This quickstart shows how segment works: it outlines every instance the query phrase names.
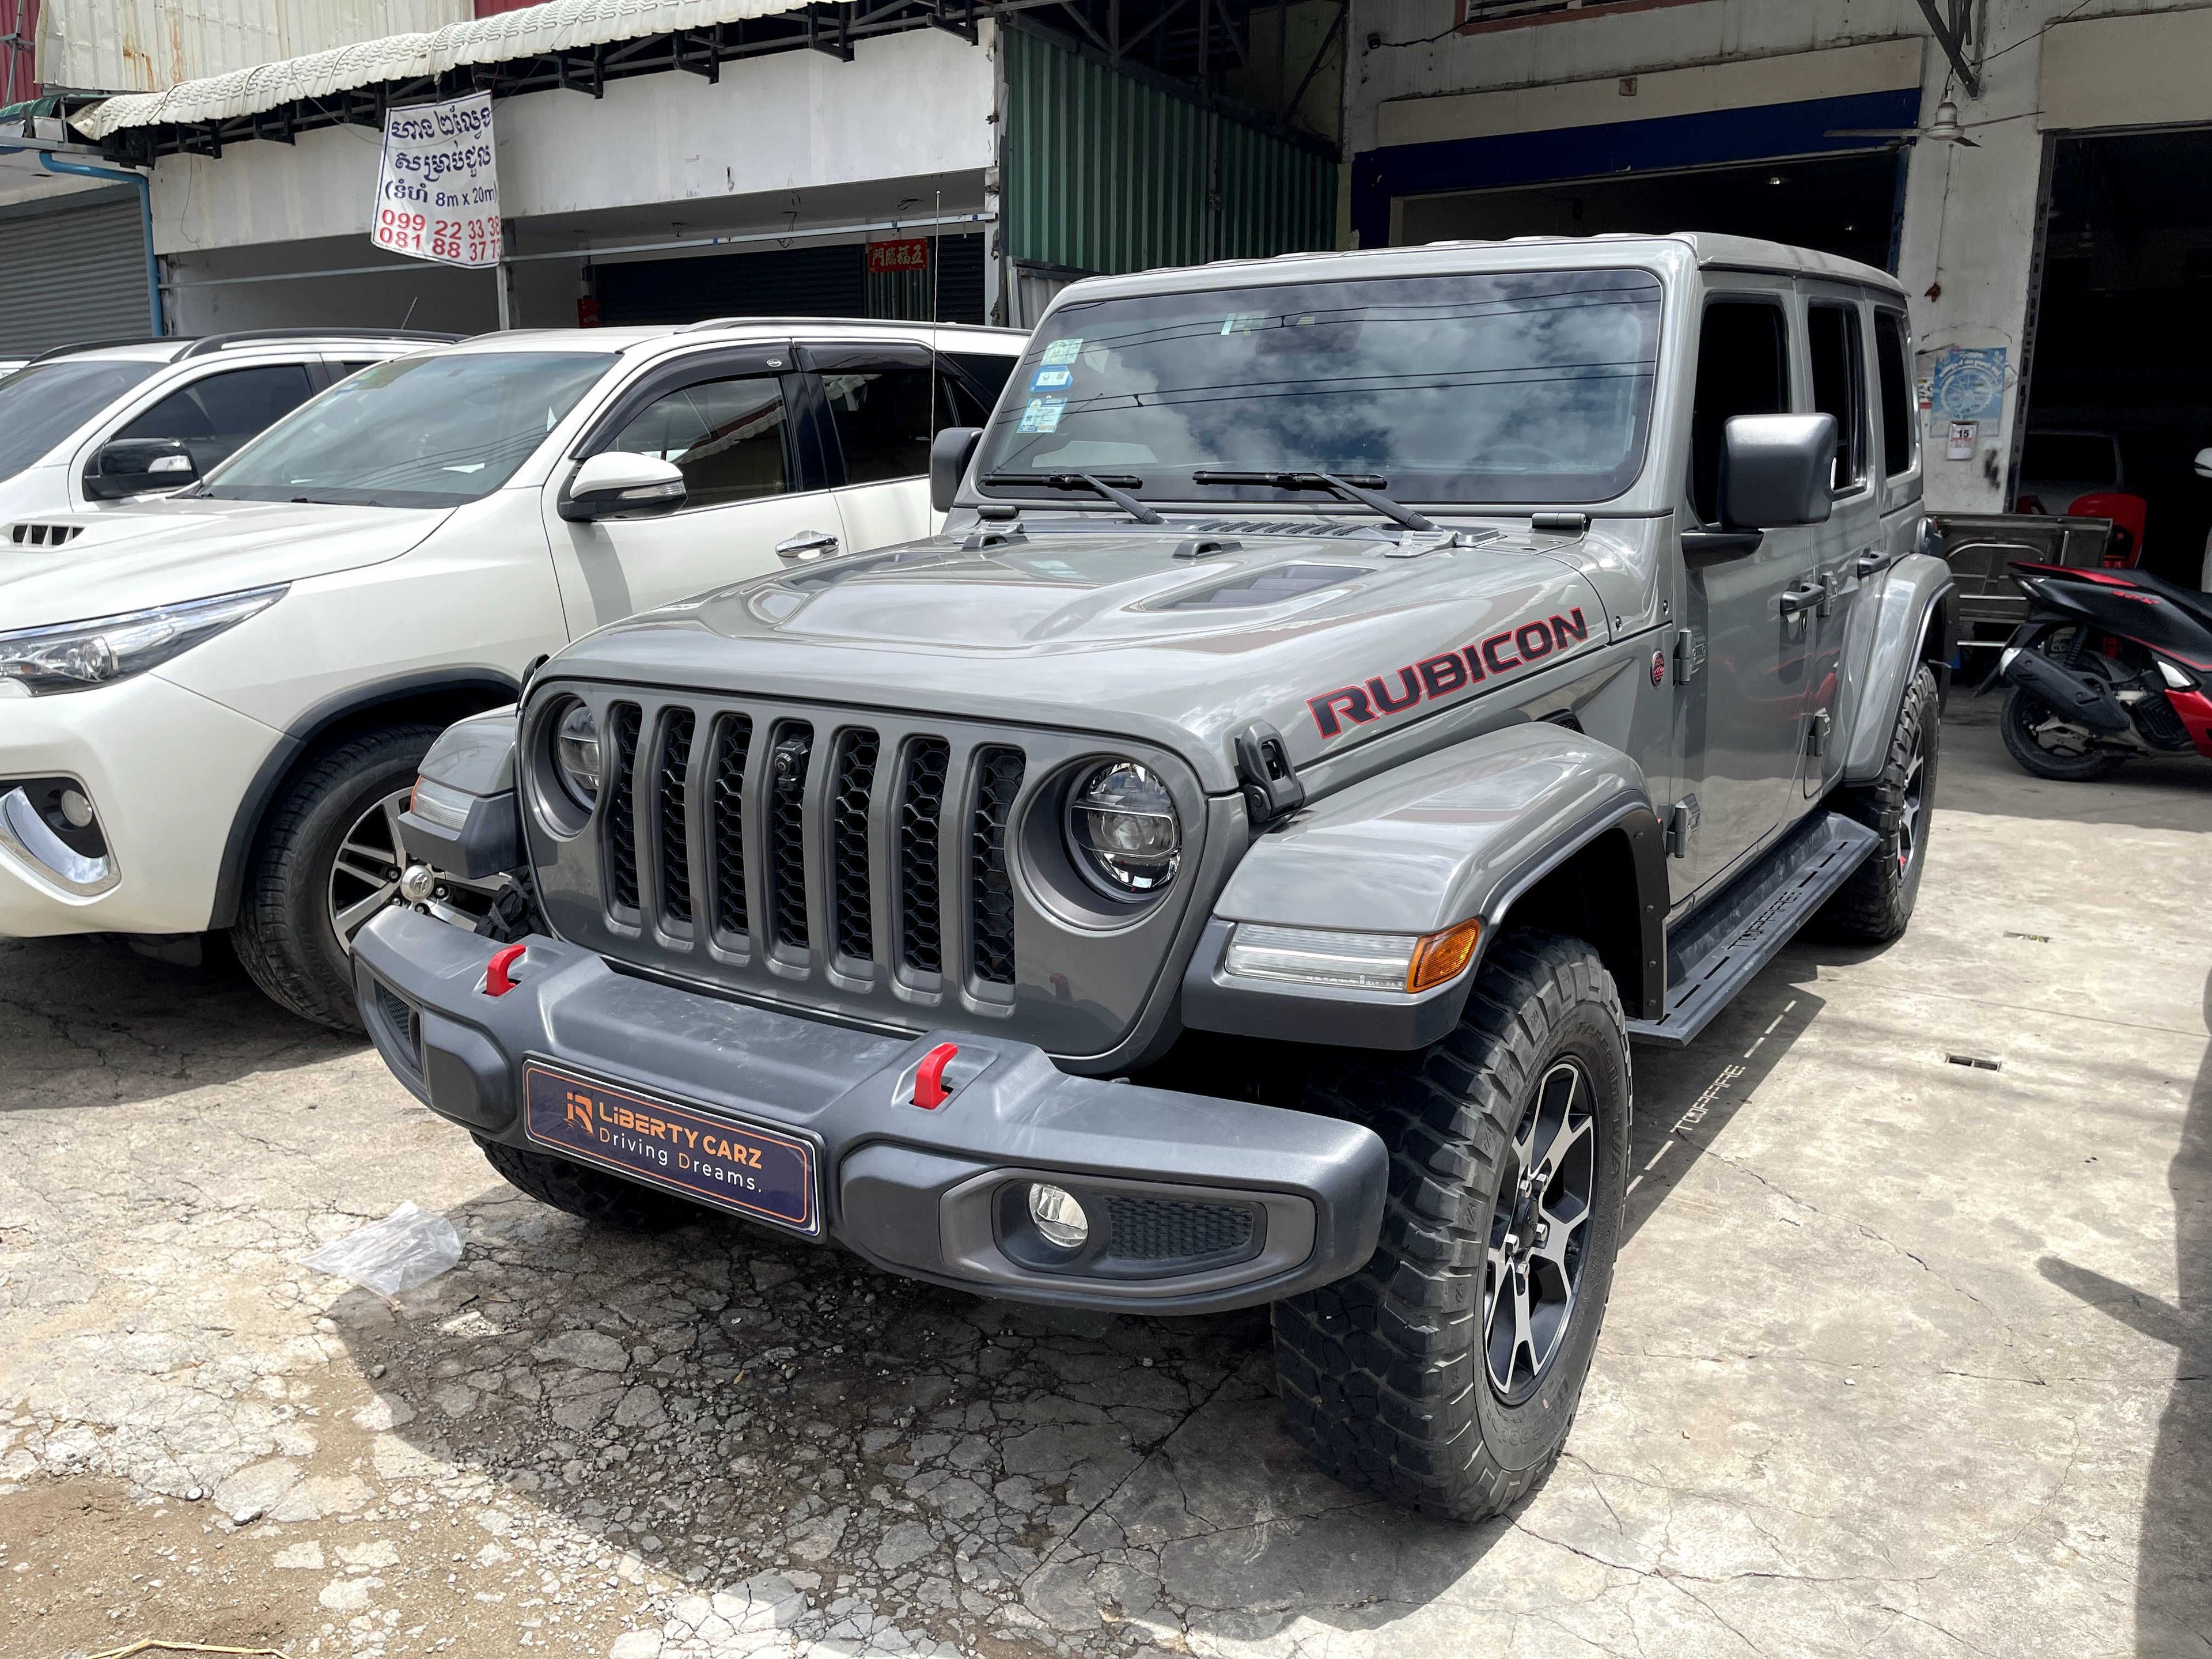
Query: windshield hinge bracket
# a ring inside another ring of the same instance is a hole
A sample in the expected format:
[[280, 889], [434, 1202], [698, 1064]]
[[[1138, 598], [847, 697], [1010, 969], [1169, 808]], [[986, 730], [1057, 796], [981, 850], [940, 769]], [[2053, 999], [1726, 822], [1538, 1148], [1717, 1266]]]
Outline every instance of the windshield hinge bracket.
[[1255, 836], [1274, 827], [1303, 807], [1308, 796], [1291, 763], [1284, 738], [1271, 724], [1256, 720], [1239, 732], [1233, 741], [1237, 773], [1245, 801], [1249, 823]]

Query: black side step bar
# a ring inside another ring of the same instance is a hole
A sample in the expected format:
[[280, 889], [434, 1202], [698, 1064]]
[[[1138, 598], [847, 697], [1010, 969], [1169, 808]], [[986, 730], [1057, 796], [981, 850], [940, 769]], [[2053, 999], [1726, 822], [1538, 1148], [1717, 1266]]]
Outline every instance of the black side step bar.
[[1675, 932], [1668, 941], [1668, 994], [1665, 1015], [1658, 1020], [1629, 1019], [1626, 1029], [1632, 1040], [1674, 1048], [1688, 1044], [1881, 843], [1878, 832], [1838, 812], [1817, 812]]

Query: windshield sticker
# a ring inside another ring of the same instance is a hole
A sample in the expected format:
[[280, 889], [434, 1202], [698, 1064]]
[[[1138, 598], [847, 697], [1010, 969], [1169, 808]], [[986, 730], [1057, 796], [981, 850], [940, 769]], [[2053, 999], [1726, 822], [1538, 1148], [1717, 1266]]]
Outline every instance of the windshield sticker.
[[1018, 423], [1018, 430], [1022, 433], [1050, 434], [1056, 432], [1067, 401], [1065, 398], [1032, 398], [1028, 402]]
[[1073, 383], [1073, 369], [1066, 366], [1049, 366], [1037, 368], [1033, 375], [1029, 387], [1033, 392], [1068, 388]]
[[1071, 365], [1077, 362], [1084, 343], [1083, 337], [1071, 337], [1049, 343], [1043, 349], [1040, 361], [1046, 365]]
[[1220, 331], [1223, 336], [1255, 332], [1268, 325], [1271, 320], [1267, 313], [1231, 313], [1224, 321]]
[[1424, 700], [1437, 701], [1453, 696], [1492, 676], [1506, 676], [1534, 665], [1540, 659], [1587, 641], [1589, 630], [1580, 607], [1565, 616], [1556, 614], [1497, 633], [1460, 651], [1440, 654], [1368, 679], [1364, 684], [1342, 687], [1309, 700], [1309, 708], [1324, 741], [1340, 735], [1347, 723], [1358, 726], [1406, 712]]

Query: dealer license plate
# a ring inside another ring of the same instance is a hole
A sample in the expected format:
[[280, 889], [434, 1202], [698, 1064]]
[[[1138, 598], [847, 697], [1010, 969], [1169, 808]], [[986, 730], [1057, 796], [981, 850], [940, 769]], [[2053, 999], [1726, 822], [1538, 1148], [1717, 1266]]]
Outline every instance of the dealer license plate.
[[809, 1142], [785, 1133], [532, 1062], [525, 1063], [527, 1138], [569, 1157], [668, 1190], [707, 1205], [767, 1220], [811, 1236], [820, 1233], [814, 1148]]

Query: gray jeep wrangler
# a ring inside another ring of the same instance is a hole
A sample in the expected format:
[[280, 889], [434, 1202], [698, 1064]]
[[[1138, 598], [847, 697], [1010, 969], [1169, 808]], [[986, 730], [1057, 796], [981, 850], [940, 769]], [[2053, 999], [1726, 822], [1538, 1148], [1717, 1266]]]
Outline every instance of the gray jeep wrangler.
[[[848, 1249], [889, 1272], [1013, 1301], [1169, 1316], [1269, 1304], [1288, 1431], [1332, 1474], [1428, 1514], [1468, 1520], [1509, 1504], [1551, 1467], [1569, 1430], [1607, 1300], [1629, 1176], [1632, 1042], [1687, 1042], [1803, 923], [1878, 942], [1905, 927], [1923, 872], [1945, 666], [1954, 652], [1946, 566], [1925, 551], [1904, 296], [1874, 269], [1772, 245], [1682, 234], [1290, 257], [1080, 283], [1053, 304], [986, 429], [938, 433], [931, 459], [943, 533], [888, 550], [802, 562], [603, 629], [546, 662], [514, 708], [453, 727], [428, 757], [405, 827], [410, 856], [475, 880], [512, 871], [540, 907], [527, 939], [506, 945], [394, 908], [357, 937], [359, 1006], [392, 1071], [524, 1191], [599, 1224], [651, 1227], [711, 1207]], [[693, 480], [714, 474], [725, 434], [709, 434], [677, 462]]]

